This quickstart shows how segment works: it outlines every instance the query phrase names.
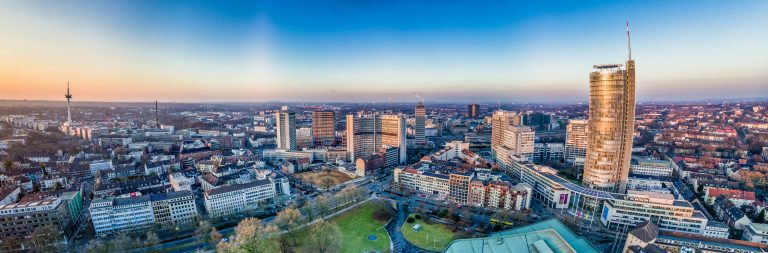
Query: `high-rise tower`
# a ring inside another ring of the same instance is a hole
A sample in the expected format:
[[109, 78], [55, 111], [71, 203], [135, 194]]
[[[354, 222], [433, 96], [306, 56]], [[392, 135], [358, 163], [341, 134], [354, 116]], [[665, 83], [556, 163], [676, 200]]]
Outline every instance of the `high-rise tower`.
[[407, 149], [406, 140], [406, 124], [404, 115], [381, 115], [381, 130], [382, 138], [381, 144], [385, 147], [397, 147], [399, 150], [398, 157], [398, 161], [401, 165], [406, 162]]
[[421, 146], [426, 145], [425, 132], [426, 111], [425, 107], [421, 101], [415, 108], [415, 144]]
[[67, 100], [67, 125], [71, 125], [72, 120], [71, 117], [71, 100], [73, 96], [72, 95], [70, 92], [70, 88], [69, 81], [67, 83], [67, 94], [66, 92], [65, 97]]
[[588, 120], [582, 119], [574, 119], [569, 122], [566, 128], [565, 155], [564, 155], [567, 162], [572, 164], [577, 167], [582, 167], [586, 156], [586, 152], [588, 144]]
[[[634, 130], [635, 106], [635, 63], [631, 56], [631, 50], [628, 42], [628, 59], [625, 67], [620, 64], [596, 65], [590, 75], [590, 84], [588, 134], [588, 144], [584, 168], [583, 181], [584, 185], [591, 188], [619, 192], [625, 192], [631, 159], [632, 141]], [[629, 30], [627, 24], [627, 34], [629, 40]]]
[[277, 133], [277, 149], [296, 150], [296, 131], [295, 114], [293, 111], [289, 111], [287, 106], [283, 106], [281, 110], [277, 110], [275, 113]]
[[328, 110], [324, 110], [320, 111], [312, 111], [312, 135], [315, 147], [327, 147], [335, 145], [335, 112]]
[[467, 106], [467, 117], [470, 118], [477, 118], [479, 115], [479, 110], [480, 112], [479, 105], [474, 103]]

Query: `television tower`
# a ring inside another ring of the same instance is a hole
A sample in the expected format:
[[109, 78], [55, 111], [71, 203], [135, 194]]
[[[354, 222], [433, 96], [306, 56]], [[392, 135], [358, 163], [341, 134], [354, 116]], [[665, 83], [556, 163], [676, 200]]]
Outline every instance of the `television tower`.
[[67, 100], [67, 124], [70, 125], [71, 125], [72, 120], [71, 119], [71, 104], [72, 94], [70, 93], [69, 80], [67, 83], [67, 94], [66, 92], [65, 97]]
[[159, 119], [159, 118], [158, 101], [156, 100], [155, 106], [156, 126], [159, 130], [161, 127], [161, 125]]

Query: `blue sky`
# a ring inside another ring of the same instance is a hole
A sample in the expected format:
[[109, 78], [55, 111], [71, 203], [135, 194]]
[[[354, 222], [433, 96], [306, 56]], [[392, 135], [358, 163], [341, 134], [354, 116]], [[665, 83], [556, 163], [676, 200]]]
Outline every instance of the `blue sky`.
[[19, 1], [0, 1], [0, 32], [6, 40], [0, 40], [0, 85], [6, 91], [0, 99], [60, 99], [65, 80], [71, 80], [76, 99], [102, 101], [172, 100], [181, 101], [414, 101], [417, 93], [430, 101], [580, 101], [586, 99], [588, 90], [587, 76], [593, 64], [620, 63], [627, 59], [625, 21], [629, 19], [632, 32], [633, 57], [637, 60], [637, 92], [639, 100], [679, 100], [768, 96], [768, 1], [549, 1], [500, 2], [457, 1], [448, 3], [437, 1], [221, 1]]

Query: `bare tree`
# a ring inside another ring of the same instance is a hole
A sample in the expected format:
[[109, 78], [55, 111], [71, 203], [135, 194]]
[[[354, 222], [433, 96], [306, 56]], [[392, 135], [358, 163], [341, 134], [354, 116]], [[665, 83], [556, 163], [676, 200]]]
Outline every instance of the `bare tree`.
[[209, 234], [211, 230], [211, 224], [207, 221], [203, 220], [198, 223], [198, 228], [195, 230], [194, 235], [196, 243], [199, 244], [205, 243], [209, 238]]
[[160, 243], [161, 241], [157, 234], [151, 231], [147, 231], [149, 232], [146, 232], [146, 238], [144, 242], [144, 244], [146, 247], [150, 247], [152, 249]]
[[331, 200], [329, 196], [324, 194], [319, 196], [315, 199], [315, 206], [321, 217], [323, 218], [327, 215], [331, 208]]
[[328, 177], [321, 179], [321, 186], [326, 190], [330, 189], [333, 185], [334, 187], [335, 182], [332, 178]]
[[55, 252], [61, 249], [61, 240], [62, 238], [59, 229], [50, 224], [36, 228], [33, 232], [32, 243], [37, 250], [43, 252]]
[[298, 209], [292, 206], [285, 209], [278, 213], [274, 223], [282, 230], [286, 231], [286, 233], [291, 240], [292, 244], [295, 245], [296, 243], [296, 236], [298, 229], [301, 224], [302, 216]]
[[222, 241], [223, 235], [221, 235], [215, 227], [212, 227], [210, 232], [210, 236], [211, 242], [215, 245]]
[[337, 225], [334, 223], [323, 220], [320, 220], [312, 226], [309, 241], [313, 249], [320, 253], [338, 252], [341, 247], [342, 242], [341, 239], [341, 233]]
[[270, 252], [274, 245], [273, 238], [269, 235], [277, 231], [276, 227], [263, 224], [262, 221], [256, 218], [246, 218], [239, 223], [235, 229], [235, 236], [233, 240], [229, 242], [224, 242], [217, 245], [217, 249], [221, 252], [244, 252], [255, 253]]

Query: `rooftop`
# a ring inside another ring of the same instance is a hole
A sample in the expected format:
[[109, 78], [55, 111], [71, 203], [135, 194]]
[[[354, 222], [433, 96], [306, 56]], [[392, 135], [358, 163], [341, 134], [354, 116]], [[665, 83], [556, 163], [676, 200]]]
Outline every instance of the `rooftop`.
[[588, 242], [575, 234], [556, 219], [551, 219], [519, 228], [494, 233], [490, 236], [485, 238], [467, 239], [457, 240], [453, 241], [445, 251], [447, 253], [473, 253], [477, 252], [490, 253], [502, 252], [509, 253], [532, 253], [543, 252], [566, 253], [575, 252], [594, 253], [600, 252]]

